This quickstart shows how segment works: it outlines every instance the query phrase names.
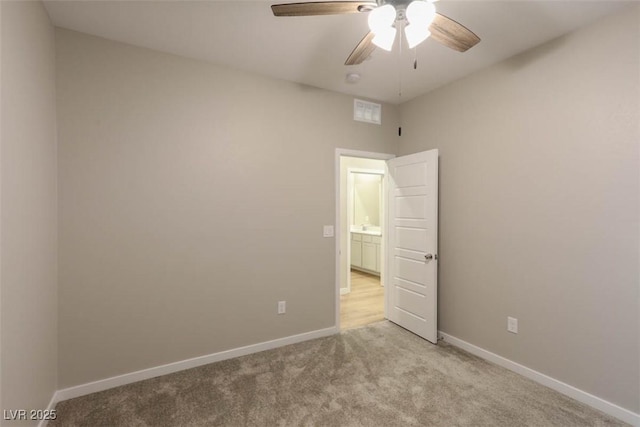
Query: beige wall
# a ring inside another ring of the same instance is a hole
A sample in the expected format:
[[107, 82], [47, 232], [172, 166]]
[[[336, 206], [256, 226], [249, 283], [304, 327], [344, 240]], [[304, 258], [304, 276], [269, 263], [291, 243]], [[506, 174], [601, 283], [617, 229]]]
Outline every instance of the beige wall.
[[[352, 121], [353, 98], [288, 82], [278, 81], [59, 29], [57, 42], [60, 185], [60, 388], [210, 353], [333, 326], [335, 293], [334, 238], [322, 238], [322, 226], [335, 221], [334, 161], [335, 147], [372, 151], [392, 152], [398, 121], [396, 107], [385, 105], [382, 127]], [[287, 315], [276, 315], [277, 300], [287, 300]]]
[[0, 248], [2, 255], [0, 266], [1, 296], [1, 369], [2, 409], [45, 409], [56, 390], [57, 346], [57, 187], [54, 30], [41, 2], [15, 2], [1, 1], [0, 8], [2, 17], [1, 48], [2, 73], [0, 170], [1, 218]]
[[[443, 331], [636, 412], [640, 410], [639, 333], [639, 153], [640, 129], [639, 8], [635, 6], [619, 14], [466, 78], [401, 106], [403, 133], [399, 147], [400, 155], [435, 148], [440, 150], [439, 326]], [[519, 335], [506, 331], [506, 316], [519, 318]]]

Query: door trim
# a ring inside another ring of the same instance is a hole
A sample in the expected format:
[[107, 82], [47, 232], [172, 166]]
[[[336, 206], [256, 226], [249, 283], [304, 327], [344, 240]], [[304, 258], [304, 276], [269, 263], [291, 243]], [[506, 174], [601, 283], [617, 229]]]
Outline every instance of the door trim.
[[[338, 331], [340, 330], [340, 250], [342, 242], [342, 228], [347, 225], [341, 224], [340, 211], [341, 204], [340, 201], [340, 162], [341, 157], [351, 157], [372, 159], [379, 160], [388, 160], [396, 157], [396, 155], [392, 154], [336, 148], [334, 158], [334, 182], [335, 204], [335, 258], [334, 262], [335, 266], [335, 292], [334, 290], [335, 297], [334, 306], [335, 326]], [[386, 219], [383, 228], [383, 240], [386, 239], [387, 227]], [[386, 305], [385, 307], [385, 317], [386, 315]]]

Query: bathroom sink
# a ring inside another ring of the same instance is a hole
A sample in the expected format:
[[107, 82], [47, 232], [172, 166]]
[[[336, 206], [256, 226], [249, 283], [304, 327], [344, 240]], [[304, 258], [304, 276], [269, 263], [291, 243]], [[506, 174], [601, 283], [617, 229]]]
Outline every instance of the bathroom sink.
[[352, 225], [350, 229], [351, 233], [359, 233], [377, 236], [381, 236], [381, 228], [376, 226], [360, 226]]

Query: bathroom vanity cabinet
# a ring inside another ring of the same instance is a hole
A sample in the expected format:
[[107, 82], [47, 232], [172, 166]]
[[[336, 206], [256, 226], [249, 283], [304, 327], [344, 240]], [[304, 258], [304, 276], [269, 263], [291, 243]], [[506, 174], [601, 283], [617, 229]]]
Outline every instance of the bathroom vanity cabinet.
[[381, 254], [381, 237], [380, 233], [372, 232], [351, 232], [351, 267], [371, 273], [379, 275], [381, 270], [380, 266], [382, 261]]

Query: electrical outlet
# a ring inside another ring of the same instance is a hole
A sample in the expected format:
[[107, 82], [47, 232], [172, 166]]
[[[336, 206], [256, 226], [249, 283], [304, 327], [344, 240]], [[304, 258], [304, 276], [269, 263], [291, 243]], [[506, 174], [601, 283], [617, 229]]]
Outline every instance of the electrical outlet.
[[278, 314], [285, 314], [286, 312], [286, 301], [279, 301], [278, 304]]
[[507, 331], [516, 334], [518, 333], [518, 318], [508, 317], [507, 320]]

